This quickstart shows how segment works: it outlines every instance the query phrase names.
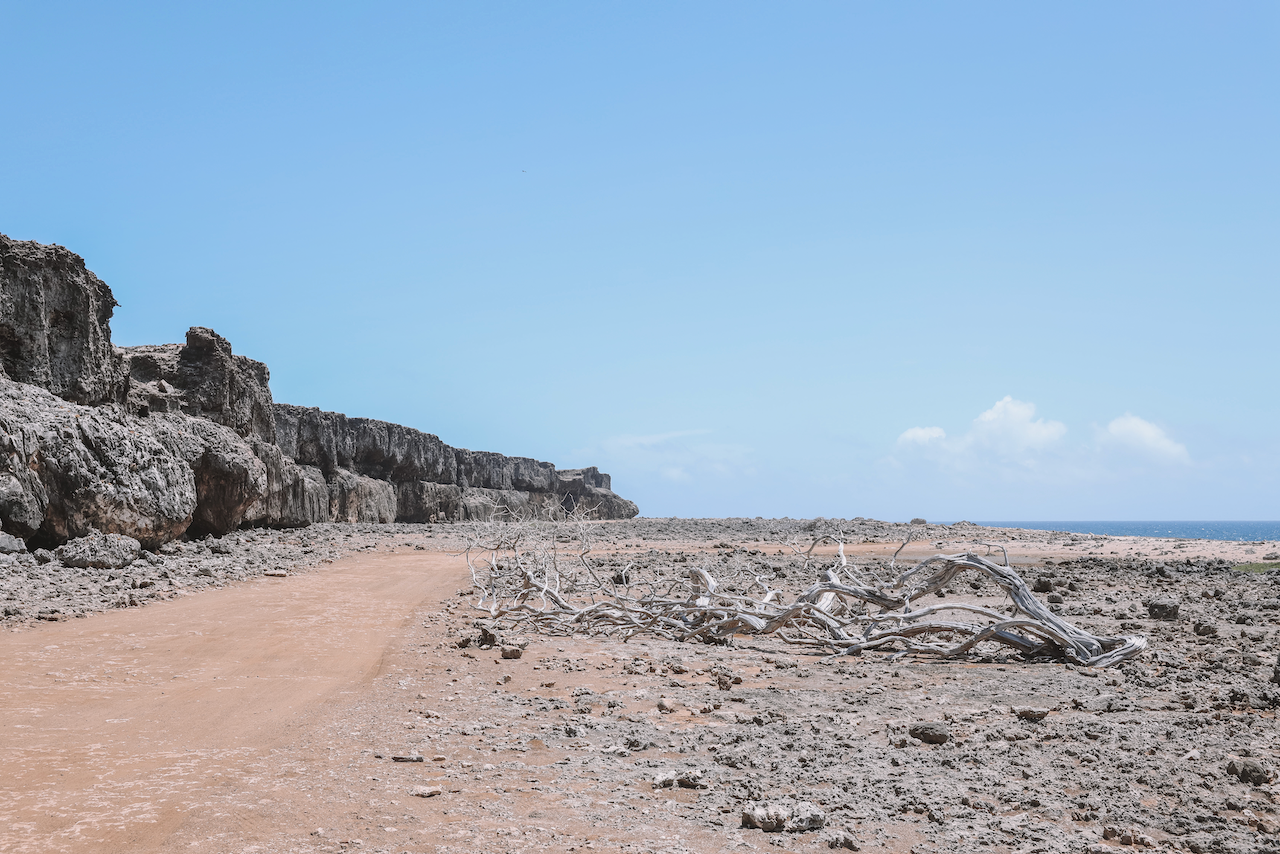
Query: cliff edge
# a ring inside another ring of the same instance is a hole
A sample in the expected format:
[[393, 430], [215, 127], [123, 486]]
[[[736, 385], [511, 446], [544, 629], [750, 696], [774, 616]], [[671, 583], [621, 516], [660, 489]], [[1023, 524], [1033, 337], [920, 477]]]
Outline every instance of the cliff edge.
[[549, 462], [451, 447], [433, 435], [396, 424], [273, 402], [267, 365], [233, 353], [230, 343], [211, 329], [191, 327], [184, 343], [119, 348], [111, 344], [110, 320], [117, 304], [108, 286], [68, 249], [0, 237], [0, 524], [31, 547], [51, 547], [95, 531], [131, 536], [150, 549], [183, 535], [223, 534], [243, 525], [294, 527], [321, 521], [424, 522], [482, 519], [525, 512], [549, 516], [580, 510], [597, 519], [632, 518], [639, 508], [612, 492], [610, 477], [594, 468], [561, 471]]

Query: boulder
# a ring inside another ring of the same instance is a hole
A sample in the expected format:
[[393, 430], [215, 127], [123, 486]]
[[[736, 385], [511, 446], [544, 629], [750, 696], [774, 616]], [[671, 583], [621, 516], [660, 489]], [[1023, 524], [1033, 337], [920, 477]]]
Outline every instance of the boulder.
[[91, 531], [86, 536], [70, 540], [55, 551], [56, 557], [66, 566], [80, 568], [121, 569], [133, 563], [141, 554], [141, 546], [138, 540], [118, 534], [106, 534], [96, 531]]
[[635, 517], [640, 511], [635, 503], [621, 497], [611, 490], [611, 477], [594, 467], [580, 469], [557, 471], [556, 493], [561, 497], [561, 505], [565, 512], [572, 512], [584, 508], [589, 518], [600, 519], [626, 519]]
[[41, 545], [57, 545], [95, 530], [126, 535], [151, 548], [181, 535], [189, 526], [196, 503], [196, 483], [191, 467], [115, 407], [89, 407], [68, 403], [37, 387], [0, 379], [0, 447], [6, 452], [0, 462], [0, 521], [6, 531]]
[[330, 521], [330, 492], [323, 474], [318, 468], [298, 465], [287, 458], [277, 446], [256, 440], [251, 444], [254, 453], [265, 465], [267, 477], [266, 494], [246, 508], [243, 523], [271, 527], [302, 527], [312, 523]]
[[268, 495], [267, 469], [247, 442], [230, 429], [201, 418], [170, 414], [147, 417], [144, 424], [173, 455], [187, 463], [194, 477], [196, 502], [188, 534], [195, 537], [211, 534], [220, 536], [238, 528], [243, 521], [249, 508]]
[[108, 286], [85, 267], [84, 259], [60, 246], [13, 240], [0, 234], [0, 365], [9, 380], [40, 387], [66, 400], [83, 404], [97, 404], [119, 400], [123, 385], [119, 358], [111, 345], [109, 321], [117, 304]]
[[1178, 602], [1174, 600], [1157, 600], [1149, 603], [1147, 607], [1150, 618], [1156, 620], [1161, 620], [1172, 621], [1178, 619], [1180, 607]]
[[387, 482], [359, 475], [344, 469], [338, 471], [329, 482], [329, 494], [330, 520], [344, 522], [369, 522], [388, 523], [396, 520], [396, 494], [393, 485]]
[[4, 533], [0, 533], [0, 554], [12, 554], [25, 553], [27, 550], [25, 542], [20, 538]]
[[1227, 763], [1226, 771], [1230, 775], [1249, 785], [1256, 786], [1261, 786], [1270, 782], [1274, 775], [1256, 759], [1249, 758], [1232, 759]]
[[826, 815], [820, 808], [808, 801], [798, 801], [793, 804], [769, 802], [754, 805], [743, 811], [740, 822], [744, 828], [757, 828], [767, 832], [785, 831], [799, 833], [822, 829], [826, 822]]
[[932, 722], [918, 722], [911, 725], [908, 729], [908, 735], [928, 744], [942, 744], [947, 742], [950, 738], [949, 724], [944, 721], [934, 721]]
[[240, 436], [274, 443], [276, 439], [274, 406], [269, 386], [269, 370], [265, 364], [233, 353], [230, 343], [211, 329], [192, 326], [187, 332], [185, 344], [152, 345], [121, 348], [124, 368], [128, 376], [126, 401], [131, 413], [141, 416], [166, 412], [180, 412], [209, 420], [231, 429]]

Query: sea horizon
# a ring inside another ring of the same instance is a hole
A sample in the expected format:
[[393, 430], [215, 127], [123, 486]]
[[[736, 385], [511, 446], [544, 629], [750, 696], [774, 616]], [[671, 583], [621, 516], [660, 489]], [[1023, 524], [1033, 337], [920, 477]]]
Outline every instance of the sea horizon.
[[972, 520], [975, 524], [1000, 528], [1012, 528], [1114, 536], [1134, 536], [1179, 539], [1197, 539], [1254, 542], [1280, 541], [1280, 521], [1019, 521], [988, 521]]

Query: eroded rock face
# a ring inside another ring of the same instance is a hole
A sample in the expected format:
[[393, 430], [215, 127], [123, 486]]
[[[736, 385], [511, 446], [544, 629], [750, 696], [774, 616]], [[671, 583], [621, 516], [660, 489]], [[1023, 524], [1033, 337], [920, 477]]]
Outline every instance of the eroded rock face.
[[179, 412], [209, 420], [231, 429], [244, 438], [256, 438], [266, 442], [275, 443], [275, 424], [267, 365], [233, 353], [230, 343], [211, 329], [193, 326], [187, 333], [185, 344], [152, 345], [122, 348], [124, 368], [128, 375], [127, 405], [133, 414], [144, 416], [154, 413]]
[[290, 527], [330, 520], [372, 522], [490, 519], [519, 514], [549, 515], [586, 509], [593, 518], [630, 518], [638, 508], [611, 491], [609, 477], [593, 468], [559, 472], [548, 462], [450, 447], [434, 435], [383, 421], [273, 403], [266, 365], [233, 353], [229, 342], [208, 328], [191, 327], [183, 344], [112, 348], [109, 323], [115, 303], [109, 287], [85, 268], [83, 259], [62, 248], [0, 238], [0, 510], [5, 532], [50, 547], [95, 530], [131, 536], [149, 549], [182, 535], [224, 534], [243, 524]]
[[397, 508], [395, 487], [389, 482], [359, 475], [346, 469], [337, 471], [329, 483], [330, 505], [330, 517], [331, 521], [354, 522], [372, 522], [387, 523], [396, 521]]
[[[284, 404], [275, 405], [276, 437], [282, 452], [302, 465], [317, 467], [331, 483], [344, 471], [393, 484], [397, 521], [420, 522], [443, 520], [489, 519], [523, 511], [546, 513], [587, 508], [593, 518], [609, 519], [632, 518], [639, 513], [635, 504], [612, 493], [609, 476], [594, 467], [560, 472], [551, 463], [487, 452], [453, 448], [435, 436], [397, 424]], [[351, 521], [378, 521], [372, 515]], [[343, 508], [372, 505], [348, 504], [342, 499]]]
[[116, 304], [109, 287], [85, 267], [84, 259], [60, 246], [13, 240], [0, 234], [0, 363], [6, 376], [13, 381], [41, 387], [66, 400], [84, 404], [97, 404], [117, 400], [122, 389], [119, 361], [111, 345], [109, 322]]
[[254, 453], [251, 446], [230, 429], [201, 418], [167, 414], [139, 419], [174, 456], [184, 461], [193, 473], [197, 501], [188, 533], [197, 537], [209, 534], [222, 535], [240, 527], [250, 506], [268, 496], [268, 468]]
[[53, 545], [86, 535], [92, 530], [131, 536], [150, 548], [179, 536], [187, 529], [196, 506], [196, 484], [192, 468], [115, 407], [87, 407], [69, 403], [33, 386], [0, 379], [0, 448], [5, 452], [0, 462], [0, 518], [6, 531], [27, 540]]
[[286, 457], [277, 445], [256, 441], [252, 445], [253, 452], [265, 465], [267, 476], [266, 494], [245, 510], [244, 523], [258, 526], [292, 528], [305, 526], [315, 522], [330, 522], [330, 491], [323, 474], [318, 468], [298, 465]]

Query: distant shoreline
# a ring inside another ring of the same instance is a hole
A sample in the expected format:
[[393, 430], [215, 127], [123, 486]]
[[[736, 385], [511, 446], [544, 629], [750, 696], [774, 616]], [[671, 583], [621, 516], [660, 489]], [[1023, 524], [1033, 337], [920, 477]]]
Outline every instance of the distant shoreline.
[[1064, 532], [1113, 536], [1131, 536], [1176, 539], [1195, 539], [1258, 542], [1280, 540], [1280, 521], [974, 521], [979, 525], [987, 527]]

